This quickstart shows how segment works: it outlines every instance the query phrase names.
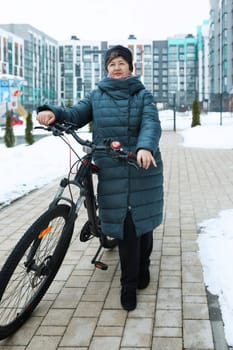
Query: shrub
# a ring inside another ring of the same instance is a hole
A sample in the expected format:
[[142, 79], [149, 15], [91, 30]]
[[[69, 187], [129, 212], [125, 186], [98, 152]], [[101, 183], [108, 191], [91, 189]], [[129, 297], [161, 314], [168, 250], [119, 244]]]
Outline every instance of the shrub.
[[72, 107], [73, 104], [71, 99], [68, 99], [66, 103], [66, 107], [68, 108]]
[[34, 137], [32, 132], [33, 128], [32, 116], [31, 112], [28, 112], [26, 120], [25, 137], [26, 142], [30, 145], [34, 143]]
[[199, 103], [197, 99], [196, 98], [193, 102], [192, 107], [192, 122], [191, 127], [195, 127], [196, 126], [201, 125], [200, 118], [200, 108]]
[[6, 125], [4, 137], [4, 142], [6, 146], [6, 147], [11, 148], [9, 147], [14, 147], [15, 143], [15, 138], [12, 125], [11, 126], [12, 117], [12, 113], [11, 111], [7, 111], [6, 114]]

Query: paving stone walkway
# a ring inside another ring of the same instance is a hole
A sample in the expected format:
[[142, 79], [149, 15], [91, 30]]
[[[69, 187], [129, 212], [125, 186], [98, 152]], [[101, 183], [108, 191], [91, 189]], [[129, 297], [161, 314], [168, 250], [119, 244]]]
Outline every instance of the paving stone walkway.
[[[86, 218], [84, 210], [80, 214], [71, 244], [64, 262], [53, 283], [43, 300], [25, 325], [13, 336], [0, 342], [0, 350], [88, 350], [150, 350], [217, 350], [212, 329], [202, 269], [199, 258], [197, 239], [197, 224], [209, 218], [216, 217], [221, 210], [233, 208], [233, 150], [212, 150], [185, 148], [181, 145], [182, 140], [178, 133], [165, 131], [162, 136], [161, 147], [164, 162], [165, 190], [165, 211], [163, 223], [154, 233], [154, 245], [151, 268], [151, 283], [147, 289], [138, 291], [138, 305], [136, 310], [128, 313], [121, 308], [119, 297], [120, 289], [120, 273], [117, 249], [104, 252], [103, 259], [109, 266], [108, 271], [94, 269], [91, 260], [98, 246], [98, 241], [79, 242], [79, 231]], [[57, 188], [57, 180], [47, 186], [32, 193], [0, 211], [0, 265], [2, 265], [9, 252], [32, 221], [46, 208]]]

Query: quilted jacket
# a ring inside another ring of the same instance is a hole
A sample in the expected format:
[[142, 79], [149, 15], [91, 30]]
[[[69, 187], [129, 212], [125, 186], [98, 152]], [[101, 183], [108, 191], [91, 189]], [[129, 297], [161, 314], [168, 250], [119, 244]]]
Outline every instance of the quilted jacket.
[[104, 152], [95, 153], [95, 162], [100, 169], [98, 177], [98, 193], [99, 215], [101, 220], [102, 230], [106, 235], [122, 239], [124, 222], [127, 213], [130, 209], [138, 236], [150, 231], [159, 225], [162, 221], [163, 203], [163, 166], [159, 146], [159, 142], [161, 135], [161, 128], [157, 110], [151, 94], [136, 76], [125, 79], [119, 79], [105, 78], [99, 82], [98, 87], [85, 98], [70, 108], [66, 108], [51, 106], [43, 106], [38, 110], [49, 109], [54, 112], [57, 120], [61, 121], [66, 119], [75, 123], [81, 127], [92, 121], [93, 125], [93, 140], [97, 145], [102, 145], [105, 139], [109, 138], [120, 141], [124, 149], [135, 152], [142, 148], [150, 150], [153, 154], [157, 164], [156, 168], [151, 165], [148, 170], [142, 168], [137, 169], [119, 160], [113, 159]]

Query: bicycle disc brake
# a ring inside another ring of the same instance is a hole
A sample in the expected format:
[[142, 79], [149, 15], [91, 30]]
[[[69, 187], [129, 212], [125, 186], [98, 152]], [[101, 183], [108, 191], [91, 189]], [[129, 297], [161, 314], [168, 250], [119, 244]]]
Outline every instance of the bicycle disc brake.
[[93, 234], [91, 232], [91, 225], [90, 221], [87, 221], [82, 228], [80, 234], [80, 240], [81, 242], [85, 242], [91, 239], [92, 237], [93, 239]]
[[50, 267], [52, 258], [53, 257], [49, 256], [44, 259], [44, 261], [39, 265], [33, 264], [29, 267], [28, 268], [28, 273], [31, 272], [34, 274], [31, 277], [31, 284], [32, 288], [34, 288], [38, 286], [44, 278], [44, 276], [48, 275], [50, 271]]

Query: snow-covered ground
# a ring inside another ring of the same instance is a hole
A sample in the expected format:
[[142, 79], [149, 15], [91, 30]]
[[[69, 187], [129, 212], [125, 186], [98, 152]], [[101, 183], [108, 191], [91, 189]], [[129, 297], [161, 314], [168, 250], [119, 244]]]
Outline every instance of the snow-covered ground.
[[[67, 146], [60, 138], [52, 136], [49, 132], [41, 130], [35, 129], [34, 133], [38, 135], [45, 135], [45, 136], [30, 146], [25, 143], [19, 145], [11, 148], [7, 148], [4, 143], [0, 143], [0, 162], [1, 166], [0, 179], [0, 208], [3, 206], [37, 188], [39, 188], [57, 178], [67, 173], [70, 162], [70, 154]], [[24, 135], [25, 125], [14, 125], [14, 134], [17, 136]], [[82, 137], [85, 139], [91, 137], [86, 128], [82, 128]], [[76, 150], [78, 146], [77, 144], [70, 135], [67, 139]], [[0, 130], [0, 137], [4, 135], [4, 130]], [[33, 126], [38, 126], [38, 123], [34, 120]]]
[[[9, 203], [36, 188], [40, 187], [61, 176], [66, 173], [69, 167], [69, 161], [70, 155], [66, 144], [59, 139], [52, 136], [48, 136], [41, 139], [30, 146], [24, 144], [11, 148], [6, 148], [4, 144], [0, 142], [0, 207], [4, 204]], [[210, 292], [219, 296], [219, 300], [225, 327], [225, 334], [228, 345], [233, 346], [233, 257], [233, 208], [220, 212], [217, 217], [203, 222], [199, 224], [201, 232], [198, 238], [200, 257], [203, 266], [205, 282]], [[185, 147], [228, 149], [233, 152], [233, 115], [230, 113], [223, 113], [221, 117], [219, 113], [210, 113], [201, 115], [201, 125], [194, 128], [190, 128], [192, 118], [190, 112], [182, 113], [176, 112], [175, 125], [176, 131], [182, 135], [183, 139], [182, 145]], [[173, 111], [160, 111], [160, 119], [163, 130], [174, 130], [174, 120]], [[24, 135], [24, 125], [14, 127], [14, 131], [15, 135]], [[90, 138], [90, 135], [85, 128], [82, 132], [82, 138]], [[77, 149], [78, 145], [69, 138], [73, 146]], [[4, 130], [0, 130], [0, 137], [4, 136]]]

